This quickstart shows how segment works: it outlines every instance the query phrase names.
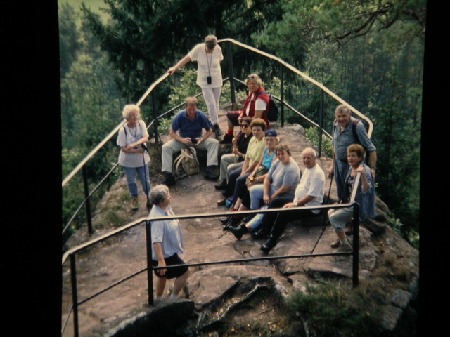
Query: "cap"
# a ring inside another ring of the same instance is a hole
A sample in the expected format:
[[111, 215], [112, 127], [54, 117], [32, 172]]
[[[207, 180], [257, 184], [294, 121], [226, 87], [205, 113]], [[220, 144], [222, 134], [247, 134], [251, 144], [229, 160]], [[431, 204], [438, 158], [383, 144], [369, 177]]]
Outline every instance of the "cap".
[[276, 137], [277, 135], [277, 134], [276, 130], [273, 129], [269, 129], [265, 131], [265, 136], [271, 136]]

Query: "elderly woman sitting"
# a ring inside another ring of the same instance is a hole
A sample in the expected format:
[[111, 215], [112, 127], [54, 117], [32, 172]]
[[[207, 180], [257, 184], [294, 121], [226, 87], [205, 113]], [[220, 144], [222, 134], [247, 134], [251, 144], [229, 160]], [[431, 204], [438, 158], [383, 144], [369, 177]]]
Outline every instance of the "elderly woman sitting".
[[[163, 267], [173, 265], [182, 265], [186, 263], [180, 258], [179, 254], [183, 253], [183, 240], [179, 222], [176, 218], [171, 220], [161, 220], [151, 221], [152, 257], [152, 266]], [[156, 299], [162, 297], [168, 278], [169, 279], [175, 278], [172, 297], [177, 297], [180, 291], [185, 285], [188, 275], [188, 266], [180, 266], [180, 267], [157, 269], [154, 272], [157, 277], [156, 288]], [[166, 216], [175, 216], [170, 205], [170, 194], [167, 185], [156, 185], [150, 193], [150, 201], [154, 206], [150, 212], [149, 217], [154, 218]]]
[[[349, 204], [353, 189], [356, 188], [355, 201], [360, 205], [359, 214], [359, 221], [363, 222], [369, 218], [375, 217], [375, 195], [372, 171], [364, 162], [364, 156], [365, 152], [363, 147], [358, 144], [352, 144], [347, 147], [347, 159], [349, 167], [345, 180], [343, 195], [341, 202]], [[352, 247], [344, 231], [344, 227], [353, 217], [353, 206], [351, 207], [334, 210], [330, 209], [329, 214], [329, 220], [334, 229], [337, 236], [337, 240], [331, 244], [331, 248], [338, 248], [339, 251], [351, 251]], [[360, 175], [360, 183], [354, 187], [358, 172]]]

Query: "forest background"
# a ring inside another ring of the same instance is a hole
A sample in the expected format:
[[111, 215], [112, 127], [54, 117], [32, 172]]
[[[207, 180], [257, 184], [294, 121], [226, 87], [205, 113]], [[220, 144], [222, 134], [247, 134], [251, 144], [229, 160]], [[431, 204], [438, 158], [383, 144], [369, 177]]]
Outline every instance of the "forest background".
[[[426, 6], [425, 0], [282, 0], [226, 0], [222, 1], [182, 0], [159, 1], [113, 0], [58, 0], [62, 152], [62, 174], [64, 178], [122, 119], [121, 111], [124, 104], [137, 102], [150, 85], [208, 34], [213, 33], [219, 38], [232, 38], [281, 58], [323, 84], [372, 120], [374, 124], [372, 139], [377, 148], [377, 195], [390, 206], [389, 223], [418, 249], [419, 239], [420, 179], [420, 153]], [[253, 72], [260, 74], [268, 91], [280, 97], [280, 76], [284, 79], [284, 99], [295, 108], [317, 122], [321, 103], [322, 92], [285, 70], [282, 76], [280, 66], [247, 51], [233, 47], [234, 76], [241, 79]], [[185, 96], [199, 93], [199, 88], [195, 84], [195, 64], [189, 64], [162, 83], [142, 105], [143, 118], [147, 125], [155, 113], [159, 114], [182, 102]], [[91, 188], [99, 182], [117, 161], [118, 152], [114, 136], [89, 163], [88, 169]], [[81, 178], [79, 173], [63, 189], [63, 227], [84, 199]], [[331, 133], [336, 101], [325, 96], [323, 103], [325, 114], [325, 129]], [[311, 141], [317, 143], [318, 138], [297, 115], [285, 110], [287, 122], [303, 124]], [[93, 197], [93, 206], [121, 173], [116, 169], [113, 175]], [[223, 87], [221, 103], [230, 102], [229, 84]], [[159, 124], [160, 130], [167, 129], [170, 116]], [[74, 223], [74, 229], [85, 220], [82, 214]], [[225, 59], [221, 67], [225, 78], [228, 65]], [[238, 85], [238, 97], [245, 95], [245, 88]]]

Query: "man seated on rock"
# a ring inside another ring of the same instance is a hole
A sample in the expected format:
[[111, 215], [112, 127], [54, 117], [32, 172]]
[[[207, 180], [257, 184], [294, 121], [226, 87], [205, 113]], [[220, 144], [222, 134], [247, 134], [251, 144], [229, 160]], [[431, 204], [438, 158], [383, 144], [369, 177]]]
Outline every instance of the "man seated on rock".
[[[312, 206], [322, 204], [325, 185], [325, 175], [322, 169], [316, 162], [316, 151], [309, 146], [302, 151], [301, 156], [305, 169], [301, 177], [300, 181], [295, 190], [295, 194], [294, 199], [281, 198], [275, 199], [269, 203], [269, 208], [291, 208], [301, 206]], [[282, 234], [288, 221], [304, 218], [310, 216], [318, 215], [321, 210], [300, 210], [293, 212], [271, 213], [266, 213], [262, 219], [261, 228], [258, 236], [263, 236], [269, 234], [269, 238], [260, 248], [263, 252], [267, 253], [276, 245], [277, 241]]]
[[[162, 173], [165, 179], [162, 183], [168, 186], [175, 184], [175, 179], [172, 173], [173, 161], [173, 154], [179, 152], [183, 149], [189, 147], [207, 151], [207, 166], [205, 172], [205, 178], [213, 180], [217, 179], [219, 141], [215, 138], [211, 138], [212, 132], [212, 127], [211, 123], [203, 112], [197, 109], [198, 100], [194, 97], [187, 97], [185, 100], [185, 110], [180, 111], [174, 116], [169, 134], [173, 139], [162, 146]], [[206, 131], [204, 135], [201, 134], [203, 129]]]

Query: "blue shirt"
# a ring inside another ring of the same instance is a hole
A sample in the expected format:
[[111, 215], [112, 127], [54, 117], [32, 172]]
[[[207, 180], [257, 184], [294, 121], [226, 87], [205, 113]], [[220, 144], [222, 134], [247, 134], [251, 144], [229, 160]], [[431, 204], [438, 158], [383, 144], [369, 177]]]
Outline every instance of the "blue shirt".
[[[152, 252], [152, 259], [157, 260], [153, 245], [156, 242], [161, 243], [164, 258], [170, 257], [176, 253], [178, 254], [183, 252], [183, 240], [178, 219], [173, 219], [171, 220], [163, 220], [151, 221], [151, 238], [152, 242], [151, 246]], [[150, 212], [149, 217], [152, 218], [167, 216], [175, 216], [171, 208], [166, 212], [156, 205], [155, 204]]]
[[356, 132], [358, 139], [354, 137], [352, 129], [352, 124], [354, 119], [355, 118], [351, 117], [349, 122], [345, 129], [341, 131], [338, 125], [336, 120], [333, 124], [333, 144], [334, 148], [335, 158], [346, 161], [347, 157], [347, 153], [346, 150], [348, 146], [355, 143], [359, 143], [364, 147], [366, 151], [374, 151], [377, 149], [369, 138], [368, 138], [366, 130], [362, 122], [360, 120], [356, 125]]
[[182, 110], [183, 111], [178, 112], [173, 119], [171, 128], [175, 132], [179, 131], [179, 135], [184, 138], [188, 137], [193, 138], [197, 138], [202, 136], [202, 131], [203, 127], [207, 132], [212, 127], [211, 123], [203, 112], [198, 109], [193, 119], [191, 120], [187, 118], [186, 111]]

